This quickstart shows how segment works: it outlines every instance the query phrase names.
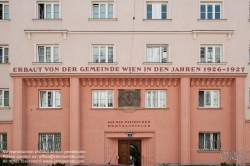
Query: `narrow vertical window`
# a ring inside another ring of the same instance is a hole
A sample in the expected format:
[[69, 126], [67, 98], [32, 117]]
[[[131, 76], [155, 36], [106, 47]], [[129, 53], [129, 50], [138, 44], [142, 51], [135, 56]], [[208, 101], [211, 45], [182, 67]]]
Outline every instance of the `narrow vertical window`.
[[0, 46], [0, 63], [8, 63], [9, 61], [9, 50], [8, 46]]
[[0, 89], [0, 107], [9, 107], [9, 90], [7, 89]]
[[7, 134], [3, 133], [0, 133], [0, 153], [4, 153], [7, 149]]
[[2, 4], [0, 4], [0, 19], [9, 19], [9, 5], [4, 3]]

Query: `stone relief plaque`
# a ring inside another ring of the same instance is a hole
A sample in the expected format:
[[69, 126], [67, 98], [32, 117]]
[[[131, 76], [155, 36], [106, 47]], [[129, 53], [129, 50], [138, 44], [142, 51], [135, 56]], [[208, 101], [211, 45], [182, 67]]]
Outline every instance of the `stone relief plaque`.
[[141, 98], [140, 94], [140, 90], [129, 90], [125, 89], [127, 90], [119, 90], [118, 103], [118, 107], [140, 107], [140, 98]]

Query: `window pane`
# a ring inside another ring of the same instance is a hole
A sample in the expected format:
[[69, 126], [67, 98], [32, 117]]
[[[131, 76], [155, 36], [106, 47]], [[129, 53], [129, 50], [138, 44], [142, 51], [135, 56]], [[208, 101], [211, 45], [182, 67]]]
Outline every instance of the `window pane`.
[[99, 5], [93, 5], [93, 18], [99, 18]]
[[161, 9], [161, 4], [157, 3], [155, 4], [153, 4], [152, 7], [152, 19], [161, 19], [161, 11], [160, 13]]
[[54, 62], [59, 62], [59, 47], [54, 47], [53, 51], [53, 55], [55, 56], [53, 56]]
[[95, 63], [99, 62], [99, 47], [93, 47], [93, 62], [97, 62]]
[[54, 107], [61, 107], [61, 103], [60, 105], [61, 101], [60, 103], [61, 98], [60, 91], [56, 91], [55, 93], [56, 97], [55, 95], [56, 106]]
[[204, 91], [199, 91], [199, 107], [204, 107]]
[[160, 48], [158, 47], [154, 47], [153, 50], [153, 62], [160, 62]]
[[205, 47], [201, 47], [200, 50], [200, 62], [207, 62], [205, 60], [205, 56], [206, 48]]
[[40, 102], [41, 106], [40, 104], [41, 107], [46, 107], [46, 91], [40, 91]]
[[46, 17], [47, 19], [51, 19], [51, 4], [46, 4]]
[[39, 62], [44, 62], [44, 47], [43, 46], [39, 46], [38, 48], [38, 52], [39, 56], [38, 54], [39, 58], [38, 56], [39, 59]]
[[4, 106], [9, 106], [9, 91], [4, 91]]
[[99, 106], [98, 101], [99, 103], [98, 93], [99, 92], [95, 91], [93, 93], [93, 107], [98, 107]]
[[[0, 63], [3, 63], [3, 48], [2, 47], [0, 47]], [[250, 57], [250, 51], [249, 51], [249, 57]], [[250, 49], [249, 50], [250, 50]]]
[[208, 47], [207, 50], [207, 62], [213, 62], [213, 47]]
[[166, 107], [166, 92], [164, 91], [160, 91], [160, 107]]
[[147, 4], [147, 19], [152, 19], [152, 4]]
[[113, 62], [113, 47], [108, 47], [108, 62], [111, 63]]
[[205, 133], [205, 149], [210, 149], [211, 145], [211, 143], [210, 140], [211, 142], [210, 137], [210, 133]]
[[202, 13], [206, 12], [206, 5], [200, 5], [200, 12], [202, 12]]
[[44, 19], [44, 11], [45, 13], [44, 8], [44, 4], [38, 4], [38, 18], [40, 19]]
[[113, 18], [113, 4], [108, 4], [108, 18]]
[[51, 47], [46, 47], [46, 62], [51, 62]]
[[9, 5], [4, 5], [4, 19], [9, 19]]
[[151, 93], [152, 92], [148, 91], [146, 93], [146, 107], [151, 107]]
[[201, 13], [200, 15], [200, 19], [206, 19], [206, 14], [205, 13]]
[[213, 13], [208, 13], [207, 15], [207, 19], [213, 19], [212, 14]]
[[153, 100], [153, 107], [158, 107], [158, 92], [157, 91], [153, 91], [152, 95], [154, 96], [152, 96]]
[[220, 47], [215, 47], [215, 62], [220, 63], [221, 59], [220, 61], [221, 54], [220, 56]]
[[100, 47], [100, 62], [106, 62], [106, 47]]
[[0, 107], [3, 107], [3, 101], [2, 103], [3, 98], [2, 94], [3, 92], [4, 91], [0, 90]]
[[161, 9], [162, 14], [161, 12], [162, 15], [161, 16], [161, 19], [167, 19], [167, 5], [166, 4], [162, 4]]
[[219, 106], [218, 99], [218, 94], [219, 96], [218, 91], [213, 91], [213, 105], [214, 107], [218, 107]]
[[48, 101], [48, 107], [53, 107], [53, 92], [48, 92], [48, 98], [47, 103]]
[[106, 18], [106, 5], [105, 4], [101, 4], [100, 7], [100, 18]]
[[220, 5], [215, 5], [215, 12], [220, 12]]
[[3, 19], [3, 6], [4, 5], [0, 4], [0, 19]]
[[108, 107], [113, 107], [113, 92], [112, 91], [108, 91]]
[[153, 62], [153, 48], [151, 47], [147, 47], [147, 60], [146, 58], [147, 62]]
[[100, 107], [105, 107], [106, 105], [105, 106], [106, 100], [105, 101], [106, 96], [106, 92], [104, 91], [100, 91]]
[[205, 148], [204, 145], [204, 133], [199, 133], [199, 149], [204, 149]]
[[213, 5], [207, 5], [207, 12], [213, 12]]
[[220, 19], [220, 13], [215, 13], [215, 19]]
[[54, 7], [54, 17], [55, 19], [59, 19], [59, 4], [55, 4]]
[[168, 61], [167, 58], [167, 47], [162, 47], [162, 62], [167, 62]]
[[211, 104], [211, 92], [209, 91], [205, 91], [205, 102], [206, 106], [209, 106], [210, 108]]
[[9, 60], [8, 55], [8, 51], [9, 49], [8, 48], [4, 48], [4, 63], [8, 63], [8, 58]]

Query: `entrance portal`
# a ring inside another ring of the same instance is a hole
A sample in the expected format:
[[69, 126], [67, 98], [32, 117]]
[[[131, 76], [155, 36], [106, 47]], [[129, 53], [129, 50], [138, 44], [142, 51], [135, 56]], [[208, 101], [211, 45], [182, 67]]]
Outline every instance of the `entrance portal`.
[[141, 142], [139, 139], [138, 141], [132, 140], [119, 140], [118, 143], [118, 157], [119, 155], [118, 163], [121, 164], [133, 166], [141, 166]]

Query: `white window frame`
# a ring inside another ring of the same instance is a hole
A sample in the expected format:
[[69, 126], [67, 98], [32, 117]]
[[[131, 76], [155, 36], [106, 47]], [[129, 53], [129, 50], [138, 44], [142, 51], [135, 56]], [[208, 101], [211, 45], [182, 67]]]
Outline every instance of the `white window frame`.
[[[96, 63], [114, 63], [115, 61], [114, 49], [114, 45], [92, 45], [92, 49], [91, 62]], [[95, 48], [98, 47], [98, 60], [96, 59], [94, 59], [94, 52], [95, 54], [94, 48]], [[108, 60], [112, 58], [109, 58], [109, 57], [111, 54], [109, 54], [109, 48], [112, 47], [112, 57], [113, 57], [112, 60]], [[103, 59], [102, 55], [103, 56], [101, 52], [101, 48], [105, 48], [105, 55]]]
[[[7, 150], [7, 133], [0, 133], [0, 153], [1, 153]], [[3, 140], [4, 136], [6, 137], [6, 140]]]
[[[0, 19], [4, 20], [8, 20], [9, 18], [9, 4], [7, 3], [0, 3], [1, 6], [2, 4], [2, 14], [1, 12], [2, 18], [0, 18]], [[5, 7], [7, 7], [8, 5], [8, 11], [6, 11]], [[7, 17], [5, 16], [8, 15]]]
[[[114, 108], [114, 91], [112, 90], [92, 90], [92, 108]], [[103, 93], [103, 91], [105, 96], [104, 97], [105, 102], [104, 100], [104, 106], [101, 106], [101, 92]], [[96, 93], [98, 98], [96, 99], [95, 99]], [[110, 99], [110, 96], [107, 94], [111, 94], [112, 95]], [[98, 100], [97, 101], [97, 102], [96, 104], [94, 100]], [[110, 100], [112, 104], [112, 105], [109, 104]]]
[[[59, 45], [37, 45], [37, 53], [36, 62], [43, 63], [55, 63], [60, 62], [60, 49]], [[42, 61], [40, 61], [40, 48], [43, 47], [43, 52], [44, 50], [43, 56], [44, 60]], [[48, 58], [47, 49], [48, 48], [50, 48], [50, 58]], [[59, 49], [58, 50], [58, 55], [55, 55], [55, 48]], [[55, 57], [58, 56], [58, 58]]]
[[[208, 20], [218, 19], [222, 19], [223, 17], [223, 13], [222, 15], [223, 11], [223, 6], [222, 2], [216, 2], [212, 3], [211, 1], [211, 3], [207, 2], [200, 2], [199, 9], [199, 18], [204, 20], [204, 19]], [[220, 6], [220, 18], [215, 18], [215, 12], [216, 14], [215, 10], [215, 6], [218, 5]], [[212, 5], [212, 19], [209, 18], [209, 19], [208, 18], [208, 14], [207, 7], [208, 5]], [[205, 18], [201, 18], [201, 13], [205, 13], [203, 12], [201, 12], [201, 6], [204, 5], [205, 5], [205, 11], [206, 9], [205, 14]]]
[[[9, 93], [9, 89], [0, 89], [0, 107], [9, 107]], [[8, 97], [6, 98], [5, 92], [7, 92], [8, 93]], [[7, 104], [5, 106], [5, 100], [7, 100]]]
[[[166, 108], [167, 106], [167, 91], [165, 90], [146, 90], [145, 93], [145, 107], [148, 108]], [[154, 106], [153, 102], [154, 98], [154, 92], [157, 92], [157, 106]], [[163, 99], [165, 103], [165, 107], [164, 105], [162, 106], [161, 107], [161, 102]], [[164, 97], [165, 98], [161, 98], [161, 93], [163, 93]], [[150, 92], [150, 98], [148, 95]], [[150, 102], [150, 104], [147, 103]]]
[[[115, 7], [114, 2], [92, 2], [91, 7], [92, 11], [91, 15], [93, 19], [113, 19], [115, 18], [115, 14], [114, 10], [115, 12], [114, 5]], [[101, 7], [99, 6], [104, 5], [105, 5], [105, 17], [102, 17], [101, 14]], [[94, 17], [94, 6], [98, 6], [98, 17]], [[111, 12], [109, 12], [109, 5], [112, 5], [113, 11]], [[112, 17], [109, 17], [109, 13], [112, 13]]]
[[[220, 150], [221, 144], [220, 133], [218, 132], [199, 132], [199, 136], [198, 141], [199, 139], [199, 146], [198, 144], [199, 150]], [[206, 136], [209, 136], [209, 139], [206, 138]]]
[[1, 46], [0, 44], [0, 50], [2, 50], [2, 59], [0, 56], [0, 63], [9, 63], [9, 47], [7, 46]]
[[[39, 151], [43, 152], [60, 151], [61, 151], [61, 133], [39, 133]], [[53, 147], [49, 146], [49, 139], [52, 138], [52, 146]], [[41, 140], [44, 138], [46, 140]], [[57, 139], [59, 138], [59, 140], [55, 140]]]
[[[164, 44], [162, 45], [152, 45], [148, 44], [147, 46], [146, 44], [146, 62], [152, 62], [152, 63], [156, 62], [157, 63], [165, 63], [169, 62], [169, 46]], [[160, 49], [158, 50], [159, 52], [159, 57], [158, 61], [157, 58], [155, 61], [154, 57], [158, 55], [154, 55], [156, 54], [153, 50], [155, 49], [157, 51], [156, 49]], [[152, 56], [153, 57], [149, 57], [149, 48], [152, 48]], [[166, 48], [166, 52], [165, 54], [164, 48]], [[150, 58], [153, 60], [150, 61]]]
[[[39, 108], [61, 108], [61, 90], [39, 90]], [[52, 99], [49, 98], [49, 93], [52, 94]], [[48, 106], [49, 100], [52, 100], [52, 103], [49, 105]], [[58, 101], [59, 99], [59, 104], [60, 105], [56, 105], [58, 104], [56, 101]], [[59, 98], [57, 98], [58, 96], [59, 93]], [[45, 99], [42, 98], [45, 97]], [[43, 93], [43, 97], [42, 95]]]
[[[223, 46], [220, 44], [202, 44], [200, 45], [199, 56], [199, 62], [204, 63], [222, 63], [223, 61]], [[220, 53], [219, 58], [220, 58], [219, 62], [217, 61], [216, 60], [217, 55], [216, 54], [216, 48], [219, 48], [220, 49]], [[205, 61], [202, 61], [201, 54], [201, 49], [204, 48], [205, 48], [205, 52], [204, 57]], [[211, 55], [209, 55], [208, 48], [212, 48], [212, 57], [211, 59]]]
[[[146, 2], [145, 18], [148, 19], [167, 19], [169, 18], [168, 9], [169, 11], [168, 6], [168, 2], [166, 1], [158, 2], [154, 2], [148, 1], [150, 2]], [[148, 18], [148, 5], [152, 5], [152, 13], [151, 18]], [[166, 5], [166, 12], [163, 13], [166, 13], [166, 18], [162, 18], [162, 13], [163, 15], [162, 9], [162, 5]], [[158, 13], [157, 11], [157, 6], [160, 6]]]
[[[198, 104], [200, 108], [219, 108], [220, 106], [220, 90], [205, 90], [201, 89], [203, 90], [199, 90], [198, 95]], [[203, 107], [200, 102], [202, 99], [200, 99], [201, 95], [200, 97], [200, 92], [203, 91], [204, 93], [203, 98]], [[218, 99], [214, 98], [214, 96], [217, 92], [217, 98]], [[207, 97], [208, 93], [211, 96]], [[218, 105], [214, 105], [216, 102], [217, 104]], [[217, 99], [217, 102], [216, 101]]]
[[[60, 12], [61, 14], [60, 7], [60, 2], [46, 2], [40, 1], [42, 2], [37, 2], [37, 19], [55, 19], [60, 19]], [[51, 18], [48, 18], [47, 14], [47, 10], [46, 5], [51, 5], [51, 10], [50, 15], [51, 13]], [[43, 4], [44, 6], [44, 8], [43, 17], [41, 18], [40, 13], [40, 8], [39, 4], [40, 5]], [[60, 10], [56, 13], [58, 13], [58, 18], [55, 18], [55, 13], [54, 9], [55, 5], [58, 5], [58, 10]]]

